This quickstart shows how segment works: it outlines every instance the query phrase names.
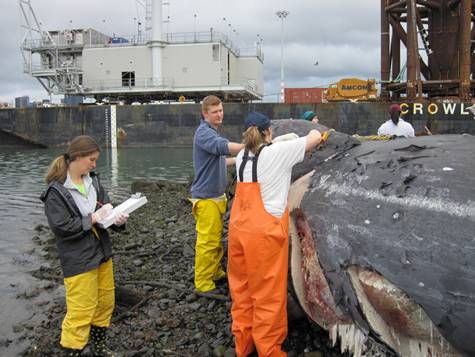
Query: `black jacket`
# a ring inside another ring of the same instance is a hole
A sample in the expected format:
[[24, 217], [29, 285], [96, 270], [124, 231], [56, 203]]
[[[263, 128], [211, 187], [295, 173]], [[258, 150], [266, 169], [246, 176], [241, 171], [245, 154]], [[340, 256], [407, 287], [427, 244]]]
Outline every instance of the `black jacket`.
[[[45, 203], [45, 213], [47, 217], [49, 225], [56, 237], [57, 246], [64, 277], [68, 277], [89, 271], [96, 268], [102, 263], [108, 260], [112, 255], [111, 243], [107, 230], [101, 228], [95, 225], [95, 228], [99, 236], [99, 240], [93, 233], [91, 216], [83, 218], [70, 192], [59, 181], [52, 181], [40, 198]], [[100, 182], [97, 174], [91, 172], [92, 183], [97, 193], [97, 200], [103, 204], [109, 203], [110, 201], [108, 196]]]

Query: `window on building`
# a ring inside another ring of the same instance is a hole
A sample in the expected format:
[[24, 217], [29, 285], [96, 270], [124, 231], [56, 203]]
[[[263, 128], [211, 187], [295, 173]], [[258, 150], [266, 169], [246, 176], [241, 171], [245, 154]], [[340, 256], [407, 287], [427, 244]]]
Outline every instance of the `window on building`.
[[212, 47], [212, 51], [213, 61], [218, 61], [220, 60], [219, 55], [219, 44], [213, 44]]
[[78, 74], [78, 84], [81, 85], [83, 84], [83, 76], [82, 74]]
[[135, 86], [135, 72], [131, 71], [133, 72], [122, 72], [122, 86], [130, 87]]

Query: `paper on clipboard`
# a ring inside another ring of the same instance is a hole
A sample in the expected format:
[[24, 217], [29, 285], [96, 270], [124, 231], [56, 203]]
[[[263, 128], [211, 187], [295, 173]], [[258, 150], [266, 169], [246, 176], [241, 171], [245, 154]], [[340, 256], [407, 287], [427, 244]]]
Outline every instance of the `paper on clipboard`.
[[128, 199], [119, 205], [113, 208], [112, 213], [102, 220], [98, 221], [99, 226], [103, 228], [108, 228], [114, 223], [116, 214], [119, 213], [125, 213], [129, 214], [135, 210], [142, 206], [148, 202], [146, 197], [139, 194], [134, 194]]

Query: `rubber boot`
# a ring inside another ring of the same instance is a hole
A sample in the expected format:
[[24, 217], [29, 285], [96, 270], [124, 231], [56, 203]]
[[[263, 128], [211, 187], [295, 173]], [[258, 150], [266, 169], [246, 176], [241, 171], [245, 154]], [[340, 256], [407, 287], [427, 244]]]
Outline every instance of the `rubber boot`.
[[73, 349], [62, 347], [61, 348], [61, 356], [66, 357], [77, 357], [81, 356], [82, 350], [77, 349]]
[[98, 357], [119, 357], [119, 354], [108, 349], [106, 345], [106, 335], [107, 327], [100, 327], [92, 325], [91, 324], [90, 337], [91, 344], [90, 348], [93, 356]]

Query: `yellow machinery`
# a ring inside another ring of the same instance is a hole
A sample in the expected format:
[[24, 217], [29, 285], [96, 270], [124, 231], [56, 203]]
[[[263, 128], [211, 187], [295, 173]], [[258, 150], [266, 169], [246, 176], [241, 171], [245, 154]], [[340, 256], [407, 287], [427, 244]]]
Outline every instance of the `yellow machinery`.
[[361, 101], [376, 100], [377, 96], [377, 90], [376, 86], [375, 79], [364, 80], [356, 78], [343, 78], [339, 82], [331, 84], [328, 88], [325, 93], [325, 99], [328, 101]]

